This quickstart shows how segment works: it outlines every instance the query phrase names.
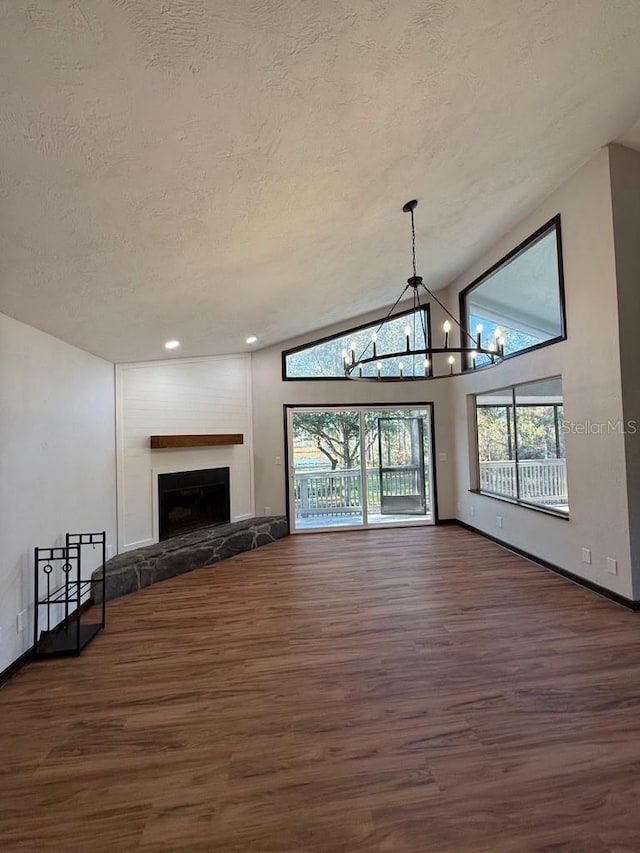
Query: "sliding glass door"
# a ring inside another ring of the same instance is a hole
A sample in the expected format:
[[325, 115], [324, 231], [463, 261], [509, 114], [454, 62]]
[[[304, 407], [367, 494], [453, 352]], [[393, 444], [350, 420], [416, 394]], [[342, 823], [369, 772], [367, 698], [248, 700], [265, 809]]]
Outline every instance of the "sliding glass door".
[[289, 458], [291, 462], [290, 487], [297, 527], [304, 529], [316, 529], [341, 526], [361, 526], [364, 522], [364, 507], [361, 471], [361, 441], [360, 412], [351, 410], [317, 410], [290, 411], [289, 432]]
[[289, 486], [291, 528], [293, 532], [349, 528], [434, 523], [432, 477], [431, 408], [329, 407], [292, 408], [288, 409]]

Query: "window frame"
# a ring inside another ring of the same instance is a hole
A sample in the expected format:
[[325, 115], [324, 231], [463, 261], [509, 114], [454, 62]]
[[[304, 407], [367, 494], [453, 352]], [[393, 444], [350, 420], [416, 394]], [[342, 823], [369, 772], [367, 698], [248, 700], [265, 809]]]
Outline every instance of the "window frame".
[[[562, 379], [561, 374], [538, 379], [530, 380], [472, 394], [474, 427], [475, 488], [470, 488], [469, 492], [535, 511], [568, 521], [570, 520], [570, 507], [569, 503], [566, 512], [527, 500], [520, 497], [520, 489], [517, 420], [517, 409], [516, 396], [518, 388], [553, 379]], [[482, 404], [478, 407], [477, 398], [494, 393], [507, 390], [511, 392], [511, 403], [484, 407], [493, 408], [502, 406], [513, 409], [513, 446], [512, 451], [515, 468], [515, 480], [516, 496], [505, 495], [480, 488], [480, 468], [478, 426], [478, 409], [483, 408]], [[521, 404], [522, 407], [535, 406], [548, 406], [554, 408], [554, 422], [556, 430], [556, 453], [559, 447], [558, 408], [564, 408], [564, 388], [562, 404], [545, 403], [537, 404]], [[566, 459], [566, 452], [564, 457], [555, 457]]]
[[[353, 381], [344, 376], [287, 377], [287, 356], [292, 355], [315, 346], [339, 339], [372, 327], [382, 324], [385, 319], [395, 319], [413, 314], [417, 309], [412, 306], [408, 309], [395, 313], [390, 317], [383, 316], [366, 322], [331, 334], [282, 351], [281, 356], [282, 381], [303, 382], [314, 381]], [[430, 303], [426, 303], [419, 308], [425, 315], [425, 326], [429, 343], [431, 339], [431, 326]]]
[[[547, 234], [555, 230], [556, 238], [556, 252], [558, 268], [558, 289], [560, 312], [560, 334], [553, 338], [504, 355], [504, 360], [513, 358], [558, 343], [567, 339], [566, 306], [564, 280], [561, 226], [561, 214], [558, 213], [485, 271], [459, 292], [459, 314], [461, 323], [464, 329], [469, 323], [469, 318], [467, 312], [467, 298], [469, 294], [502, 267], [506, 265], [528, 249], [531, 245]], [[475, 372], [468, 360], [461, 372]]]

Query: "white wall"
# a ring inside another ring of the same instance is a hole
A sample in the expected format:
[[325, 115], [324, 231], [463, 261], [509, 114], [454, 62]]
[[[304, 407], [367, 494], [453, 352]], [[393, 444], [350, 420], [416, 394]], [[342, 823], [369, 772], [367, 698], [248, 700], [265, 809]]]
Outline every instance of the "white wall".
[[[418, 407], [431, 403], [434, 408], [438, 512], [440, 519], [454, 516], [452, 446], [449, 413], [449, 379], [443, 379], [420, 382], [396, 383], [322, 380], [302, 381], [283, 381], [281, 351], [381, 318], [384, 312], [378, 311], [348, 320], [342, 324], [322, 329], [313, 334], [298, 338], [255, 352], [252, 357], [254, 421], [254, 464], [257, 514], [263, 513], [268, 505], [275, 514], [286, 513], [286, 490], [284, 405], [346, 405], [411, 403]], [[432, 306], [432, 329], [440, 329], [443, 319], [437, 306]], [[275, 457], [281, 457], [282, 465], [275, 465]], [[446, 454], [446, 459], [438, 460], [439, 454]]]
[[[33, 644], [33, 547], [51, 547], [63, 544], [65, 532], [97, 532], [106, 529], [108, 543], [115, 544], [116, 510], [115, 480], [114, 365], [0, 314], [0, 629], [0, 672]], [[17, 634], [17, 613], [27, 610], [26, 631]]]
[[[565, 422], [601, 424], [623, 420], [621, 376], [618, 354], [618, 316], [609, 159], [609, 150], [603, 150], [548, 198], [536, 211], [526, 218], [451, 287], [451, 297], [557, 213], [561, 214], [568, 338], [563, 342], [511, 359], [492, 370], [452, 380], [452, 418], [455, 425], [455, 444], [457, 459], [456, 501], [458, 517], [487, 533], [626, 597], [632, 598], [632, 577], [629, 542], [624, 434], [611, 432], [566, 435], [570, 521], [560, 519], [470, 492], [473, 451], [468, 418], [469, 395], [516, 383], [562, 374]], [[607, 555], [618, 560], [618, 576], [609, 575], [604, 568]], [[582, 547], [592, 550], [592, 566], [581, 562]], [[504, 528], [497, 528], [497, 515], [504, 518]]]
[[[154, 531], [154, 510], [157, 497], [157, 474], [228, 466], [230, 470], [231, 521], [251, 517], [254, 513], [253, 491], [251, 375], [249, 354], [119, 365], [116, 369], [119, 551], [130, 549], [157, 542], [157, 523]], [[212, 433], [243, 433], [245, 444], [217, 447], [150, 450], [149, 437], [156, 434], [207, 434]]]
[[609, 150], [610, 158], [619, 319], [624, 421], [626, 426], [625, 441], [629, 520], [635, 598], [640, 599], [640, 384], [638, 377], [640, 358], [640, 152], [613, 144]]

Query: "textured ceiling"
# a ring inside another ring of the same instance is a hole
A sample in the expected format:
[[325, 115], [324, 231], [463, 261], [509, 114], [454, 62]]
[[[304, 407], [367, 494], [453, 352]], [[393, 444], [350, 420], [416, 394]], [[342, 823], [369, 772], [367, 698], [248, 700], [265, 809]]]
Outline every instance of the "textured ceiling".
[[640, 114], [640, 9], [639, 0], [369, 0], [0, 0], [0, 310], [112, 361], [164, 358], [163, 341], [175, 336], [184, 343], [179, 356], [242, 351], [247, 334], [259, 335], [259, 347], [393, 301], [409, 271], [408, 220], [399, 208], [411, 196], [422, 200], [417, 212], [419, 272], [434, 286], [443, 286], [590, 155], [630, 127]]

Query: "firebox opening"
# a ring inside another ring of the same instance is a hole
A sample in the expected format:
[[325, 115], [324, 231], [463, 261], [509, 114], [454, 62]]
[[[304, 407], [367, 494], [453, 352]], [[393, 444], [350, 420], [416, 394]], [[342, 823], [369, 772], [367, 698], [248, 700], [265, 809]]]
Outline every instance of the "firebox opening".
[[229, 467], [162, 474], [158, 475], [159, 539], [162, 540], [202, 528], [230, 522]]

